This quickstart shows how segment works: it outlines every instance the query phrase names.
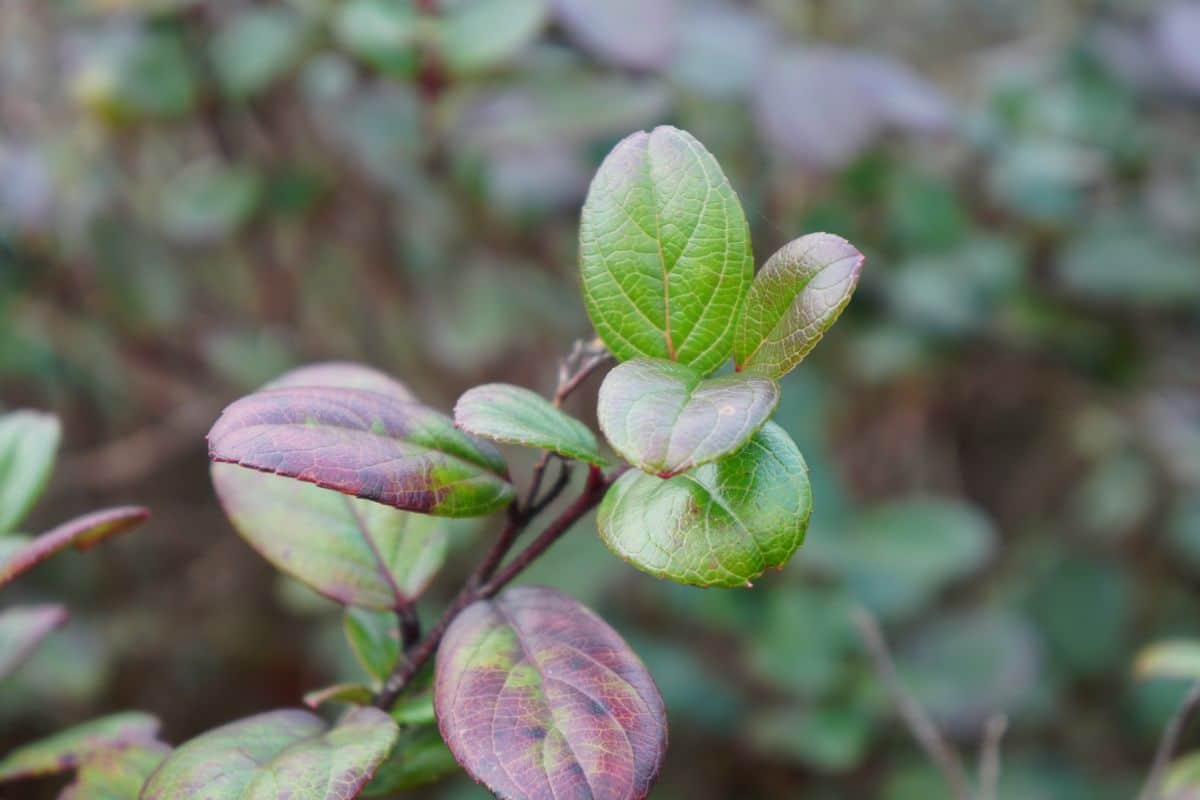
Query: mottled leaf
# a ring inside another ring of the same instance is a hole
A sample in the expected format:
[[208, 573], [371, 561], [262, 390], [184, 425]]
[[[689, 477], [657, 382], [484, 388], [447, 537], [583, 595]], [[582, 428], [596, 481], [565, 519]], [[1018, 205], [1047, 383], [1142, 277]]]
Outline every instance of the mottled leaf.
[[372, 690], [368, 686], [358, 683], [340, 683], [305, 693], [302, 699], [305, 705], [313, 710], [330, 703], [341, 703], [359, 706], [370, 705], [373, 698]]
[[1139, 652], [1134, 668], [1135, 674], [1142, 679], [1165, 678], [1200, 680], [1200, 641], [1190, 640], [1170, 640], [1156, 643]]
[[385, 680], [391, 673], [400, 655], [401, 649], [397, 619], [391, 614], [361, 609], [347, 609], [343, 618], [343, 628], [344, 634], [356, 658], [369, 675], [379, 681]]
[[283, 475], [402, 509], [442, 516], [471, 516], [491, 513], [515, 499], [503, 460], [492, 447], [457, 430], [449, 418], [416, 402], [404, 402], [371, 391], [328, 387], [291, 387], [259, 391], [228, 406], [209, 434], [210, 457], [216, 462], [228, 462], [265, 472]]
[[754, 271], [748, 226], [737, 197], [712, 155], [688, 133], [668, 126], [628, 136], [608, 155], [592, 181], [580, 224], [580, 256], [583, 294], [586, 308], [599, 336], [620, 361], [645, 356], [680, 361], [707, 375], [730, 356], [736, 314], [752, 279]]
[[777, 378], [790, 371], [814, 348], [828, 328], [832, 326], [848, 303], [857, 285], [864, 261], [863, 255], [850, 243], [835, 235], [820, 233], [805, 236], [788, 243], [772, 256], [755, 278], [744, 302], [734, 338], [734, 361], [738, 370]]
[[143, 786], [148, 778], [170, 752], [171, 748], [165, 744], [155, 741], [147, 741], [117, 750], [105, 750], [89, 756], [80, 766], [76, 780], [66, 787], [59, 796], [58, 800], [138, 800]]
[[61, 434], [60, 422], [53, 415], [32, 411], [16, 411], [0, 416], [0, 534], [13, 530], [27, 514], [41, 494], [52, 470]]
[[564, 594], [547, 588], [521, 587], [468, 607], [450, 627], [437, 655], [435, 705], [442, 734], [460, 764], [498, 796], [511, 800], [551, 800], [562, 797], [587, 797], [596, 800], [632, 800], [646, 797], [661, 765], [666, 745], [666, 721], [661, 697], [649, 673], [617, 633], [593, 613]]
[[676, 0], [605, 0], [599, 3], [592, 0], [552, 0], [557, 18], [571, 37], [577, 40], [581, 46], [603, 60], [617, 66], [639, 69], [654, 69], [664, 67], [672, 54], [677, 36], [678, 9]]
[[68, 616], [65, 608], [58, 605], [38, 605], [8, 608], [0, 612], [0, 680], [15, 672], [32, 654], [37, 645], [52, 632], [66, 623]]
[[488, 384], [470, 389], [459, 398], [454, 411], [455, 425], [471, 434], [495, 441], [553, 451], [564, 457], [602, 466], [606, 463], [599, 453], [595, 437], [586, 425], [561, 411], [540, 395], [526, 388], [505, 384]]
[[120, 750], [154, 741], [160, 723], [152, 716], [138, 712], [125, 712], [99, 718], [66, 730], [47, 738], [16, 749], [0, 761], [0, 782], [53, 774], [73, 769], [100, 753]]
[[442, 14], [437, 31], [437, 43], [439, 54], [451, 71], [460, 74], [477, 72], [491, 68], [514, 57], [537, 36], [545, 24], [547, 12], [546, 0], [453, 0], [442, 4]]
[[435, 726], [427, 726], [402, 730], [399, 740], [391, 755], [380, 767], [371, 783], [366, 786], [361, 797], [394, 797], [397, 793], [436, 781], [457, 771], [459, 767], [453, 755]]
[[807, 467], [796, 445], [778, 425], [769, 422], [735, 454], [665, 480], [636, 471], [627, 472], [610, 488], [598, 512], [597, 523], [601, 538], [611, 550], [634, 566], [653, 575], [692, 585], [731, 587], [745, 586], [769, 567], [782, 567], [803, 543], [812, 503]]
[[620, 365], [607, 375], [599, 391], [598, 416], [601, 429], [614, 449], [630, 463], [644, 471], [666, 478], [735, 452], [767, 421], [779, 402], [779, 386], [769, 378], [746, 375], [732, 375], [704, 379], [698, 371], [678, 363], [656, 359], [636, 359]]
[[64, 523], [45, 533], [32, 539], [20, 537], [0, 537], [0, 587], [19, 575], [69, 546], [82, 550], [92, 547], [107, 538], [138, 526], [150, 516], [147, 508], [134, 506], [125, 506], [87, 514]]
[[184, 797], [194, 800], [288, 800], [293, 797], [308, 800], [350, 800], [366, 785], [395, 743], [398, 733], [395, 723], [385, 713], [373, 708], [356, 708], [347, 713], [337, 725], [329, 729], [319, 717], [304, 711], [286, 710], [263, 713], [210, 731], [177, 748], [151, 777], [142, 791], [141, 800], [173, 800]]

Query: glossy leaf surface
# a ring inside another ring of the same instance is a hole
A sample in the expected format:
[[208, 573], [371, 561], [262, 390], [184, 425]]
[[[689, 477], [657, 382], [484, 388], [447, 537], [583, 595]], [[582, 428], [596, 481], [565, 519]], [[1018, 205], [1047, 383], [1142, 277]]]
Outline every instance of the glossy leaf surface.
[[87, 514], [64, 523], [41, 535], [31, 539], [20, 537], [0, 537], [0, 587], [19, 575], [69, 546], [82, 550], [92, 547], [107, 538], [138, 526], [150, 516], [146, 508], [134, 506], [125, 506]]
[[469, 433], [491, 440], [552, 451], [565, 457], [603, 466], [605, 462], [600, 455], [595, 437], [590, 429], [580, 421], [564, 413], [539, 394], [525, 388], [506, 384], [488, 384], [470, 389], [459, 398], [454, 411], [455, 424]]
[[435, 705], [442, 734], [461, 765], [498, 796], [512, 800], [550, 800], [562, 797], [588, 797], [597, 800], [629, 800], [646, 797], [660, 766], [666, 746], [666, 724], [662, 701], [654, 682], [639, 659], [606, 623], [568, 596], [547, 588], [521, 587], [468, 607], [450, 627], [439, 651], [436, 670]]
[[142, 800], [164, 800], [187, 797], [196, 800], [226, 800], [234, 796], [243, 800], [286, 800], [293, 797], [308, 800], [345, 800], [356, 796], [391, 750], [397, 738], [396, 724], [384, 713], [372, 708], [356, 708], [345, 715], [337, 726], [328, 729], [319, 717], [304, 711], [286, 710], [263, 713], [210, 731], [177, 748], [148, 781], [142, 793]]
[[447, 417], [425, 406], [365, 390], [315, 386], [298, 386], [263, 390], [230, 404], [209, 433], [210, 458], [218, 462], [227, 462], [304, 481], [397, 508], [441, 516], [468, 516], [488, 514], [510, 503], [516, 494], [506, 477], [504, 462], [493, 448], [458, 431]]
[[831, 234], [812, 234], [792, 241], [778, 251], [768, 260], [751, 285], [740, 315], [734, 340], [734, 360], [738, 370], [777, 378], [790, 371], [814, 348], [828, 328], [832, 326], [849, 302], [858, 281], [864, 261], [862, 254], [847, 241]]
[[737, 197], [712, 155], [687, 132], [663, 125], [650, 133], [638, 132], [621, 141], [607, 157], [591, 182], [580, 225], [580, 257], [584, 303], [599, 336], [620, 361], [645, 356], [680, 361], [706, 375], [727, 359], [731, 351], [735, 317], [753, 277], [753, 261], [747, 223]]
[[783, 566], [804, 541], [812, 500], [806, 464], [796, 445], [778, 425], [768, 422], [738, 453], [666, 480], [635, 471], [626, 472], [613, 486], [603, 500], [596, 520], [601, 538], [616, 554], [644, 572], [686, 584], [729, 587], [745, 586], [769, 567]]
[[0, 761], [0, 782], [52, 774], [75, 768], [100, 753], [123, 750], [135, 745], [153, 741], [159, 729], [159, 721], [148, 714], [137, 712], [125, 712], [102, 717], [66, 730], [47, 738], [16, 749]]
[[7, 608], [0, 612], [0, 681], [14, 672], [32, 655], [38, 644], [52, 632], [66, 623], [68, 616], [66, 609], [58, 605], [38, 605]]
[[636, 359], [620, 365], [607, 375], [599, 391], [597, 412], [600, 426], [610, 444], [622, 457], [641, 470], [666, 478], [737, 451], [769, 418], [779, 402], [779, 388], [772, 379], [755, 376], [733, 375], [704, 379], [698, 371], [684, 365], [659, 359]]
[[31, 411], [17, 411], [0, 416], [0, 534], [11, 531], [19, 524], [39, 497], [51, 473], [61, 434], [60, 424], [55, 416]]

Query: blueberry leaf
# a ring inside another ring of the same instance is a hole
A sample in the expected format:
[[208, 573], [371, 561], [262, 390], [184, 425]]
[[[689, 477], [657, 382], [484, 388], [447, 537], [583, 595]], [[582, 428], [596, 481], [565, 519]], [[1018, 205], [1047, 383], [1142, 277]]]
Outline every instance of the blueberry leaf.
[[0, 612], [0, 680], [15, 672], [32, 654], [38, 645], [52, 632], [66, 623], [68, 617], [66, 609], [60, 605], [47, 605], [9, 607]]
[[779, 386], [769, 378], [745, 375], [732, 375], [705, 379], [693, 368], [660, 359], [636, 359], [620, 365], [607, 375], [598, 394], [598, 420], [607, 440], [620, 455], [641, 470], [666, 478], [735, 452], [767, 421], [779, 402]]
[[599, 453], [595, 437], [586, 425], [561, 411], [540, 395], [525, 388], [504, 384], [489, 384], [470, 389], [460, 397], [454, 411], [455, 425], [467, 432], [490, 440], [552, 451], [564, 457], [602, 466], [606, 463]]
[[0, 782], [49, 775], [76, 768], [102, 753], [117, 751], [154, 741], [159, 729], [159, 721], [152, 716], [139, 712], [122, 712], [93, 720], [16, 749], [0, 761]]
[[828, 328], [832, 326], [848, 303], [857, 285], [864, 261], [862, 254], [846, 240], [830, 234], [818, 233], [793, 240], [774, 254], [755, 278], [743, 305], [734, 340], [734, 360], [738, 370], [777, 378], [790, 371], [814, 348]]
[[78, 549], [86, 549], [110, 537], [138, 526], [149, 517], [149, 511], [143, 507], [125, 506], [86, 514], [62, 524], [43, 534], [31, 539], [17, 535], [0, 536], [0, 587], [9, 582], [19, 575], [71, 545]]
[[584, 303], [599, 336], [619, 361], [644, 356], [680, 361], [706, 375], [725, 361], [731, 352], [735, 316], [754, 274], [748, 226], [738, 199], [712, 155], [688, 133], [666, 126], [628, 136], [608, 155], [592, 181], [581, 217], [580, 258]]
[[638, 800], [647, 796], [664, 756], [667, 735], [663, 703], [654, 682], [639, 659], [604, 621], [569, 597], [548, 588], [520, 587], [468, 607], [450, 627], [437, 655], [434, 704], [443, 737], [461, 766], [498, 796], [512, 800], [548, 800], [555, 797], [588, 797], [594, 800]]
[[32, 411], [17, 411], [0, 416], [0, 534], [11, 531], [20, 523], [41, 494], [52, 470], [61, 434], [60, 424], [55, 416]]
[[796, 446], [779, 425], [769, 422], [733, 455], [665, 480], [633, 470], [623, 475], [607, 493], [598, 512], [597, 523], [602, 540], [616, 554], [644, 572], [682, 583], [702, 586], [743, 587], [769, 567], [782, 567], [803, 542], [812, 503], [806, 464]]

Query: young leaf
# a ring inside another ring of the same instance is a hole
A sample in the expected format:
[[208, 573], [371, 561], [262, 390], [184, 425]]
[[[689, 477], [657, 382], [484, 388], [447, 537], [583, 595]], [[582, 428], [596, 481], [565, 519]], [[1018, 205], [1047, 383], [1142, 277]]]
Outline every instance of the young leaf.
[[23, 537], [0, 537], [0, 587], [9, 582], [19, 575], [69, 546], [82, 550], [92, 547], [107, 538], [138, 526], [150, 516], [147, 508], [133, 506], [125, 506], [87, 514], [59, 525], [50, 531], [30, 540]]
[[737, 451], [767, 421], [779, 402], [779, 386], [769, 378], [735, 374], [705, 380], [698, 371], [684, 365], [659, 359], [634, 359], [611, 370], [600, 387], [597, 410], [600, 427], [614, 449], [630, 463], [644, 471], [666, 478]]
[[496, 511], [514, 500], [515, 491], [507, 479], [505, 464], [494, 448], [457, 430], [446, 416], [418, 403], [401, 401], [372, 391], [318, 386], [269, 389], [247, 396], [228, 407], [209, 433], [210, 458], [218, 462], [227, 462], [304, 481], [402, 509], [441, 516], [476, 516]]
[[636, 800], [646, 797], [661, 765], [666, 745], [666, 724], [663, 703], [654, 682], [639, 659], [606, 623], [568, 596], [548, 588], [520, 587], [468, 607], [449, 628], [438, 652], [435, 682], [435, 707], [443, 737], [462, 766], [498, 796], [514, 800], [530, 800], [557, 797], [587, 797], [596, 800]]
[[459, 398], [454, 411], [455, 425], [469, 433], [495, 441], [553, 451], [562, 456], [601, 466], [606, 463], [599, 454], [596, 439], [586, 425], [561, 411], [540, 395], [525, 388], [504, 384], [489, 384], [470, 389]]
[[704, 375], [725, 362], [731, 351], [735, 317], [753, 277], [754, 268], [747, 223], [737, 197], [714, 158], [689, 133], [665, 126], [628, 136], [613, 149], [593, 179], [582, 214], [580, 230], [580, 254], [583, 295], [587, 311], [601, 339], [620, 361], [642, 356], [674, 360], [694, 367]]
[[443, 520], [404, 511], [277, 475], [250, 471], [231, 464], [216, 463], [211, 470], [213, 483], [223, 508], [240, 535], [279, 570], [295, 578], [321, 594], [342, 604], [382, 610], [393, 609], [419, 596], [444, 562], [448, 539]]
[[599, 509], [597, 523], [602, 540], [616, 554], [647, 573], [686, 584], [728, 587], [746, 586], [767, 568], [783, 566], [803, 542], [811, 509], [811, 492], [805, 463], [797, 447], [778, 424], [768, 423], [735, 454], [666, 480], [636, 471], [627, 472], [610, 488]]
[[125, 712], [99, 718], [66, 730], [47, 738], [16, 749], [0, 761], [0, 782], [54, 774], [74, 768], [101, 753], [123, 750], [132, 746], [154, 741], [159, 729], [159, 721], [150, 715], [138, 712]]
[[864, 261], [862, 254], [847, 241], [837, 236], [821, 233], [804, 236], [789, 243], [773, 255], [756, 277], [748, 292], [737, 324], [733, 350], [737, 370], [777, 378], [790, 371], [812, 350], [849, 302], [858, 281]]
[[1142, 650], [1137, 657], [1134, 668], [1135, 675], [1141, 679], [1168, 678], [1192, 680], [1200, 680], [1200, 641], [1188, 640], [1170, 640], [1156, 643]]
[[61, 434], [60, 424], [55, 416], [32, 411], [17, 411], [0, 416], [0, 534], [12, 531], [27, 514], [42, 492], [52, 470]]
[[289, 797], [302, 797], [306, 800], [340, 800], [357, 796], [392, 749], [399, 732], [389, 716], [375, 708], [356, 708], [347, 713], [335, 727], [328, 729], [320, 718], [305, 711], [285, 710], [264, 713], [217, 728], [194, 739], [175, 750], [145, 784], [140, 800], [173, 800], [177, 798], [239, 798], [243, 800], [276, 800]]
[[66, 623], [68, 616], [65, 608], [57, 604], [9, 608], [0, 612], [0, 680], [15, 672], [30, 656], [40, 642], [52, 632]]
[[75, 781], [63, 789], [58, 800], [138, 800], [143, 786], [148, 778], [172, 750], [168, 745], [155, 741], [146, 741], [123, 749], [99, 752], [91, 756], [81, 764]]
[[370, 676], [379, 681], [384, 681], [391, 673], [400, 655], [400, 638], [396, 619], [393, 615], [359, 609], [347, 609], [343, 619], [344, 634], [356, 658]]

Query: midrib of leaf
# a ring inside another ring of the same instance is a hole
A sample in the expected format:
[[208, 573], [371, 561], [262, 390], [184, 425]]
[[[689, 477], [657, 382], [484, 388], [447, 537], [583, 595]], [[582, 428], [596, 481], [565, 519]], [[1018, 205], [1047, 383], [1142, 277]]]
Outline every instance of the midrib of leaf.
[[392, 591], [394, 602], [393, 609], [399, 608], [408, 602], [406, 595], [402, 592], [382, 554], [349, 496], [341, 494], [343, 502], [353, 518], [356, 528], [375, 560], [379, 574]]

